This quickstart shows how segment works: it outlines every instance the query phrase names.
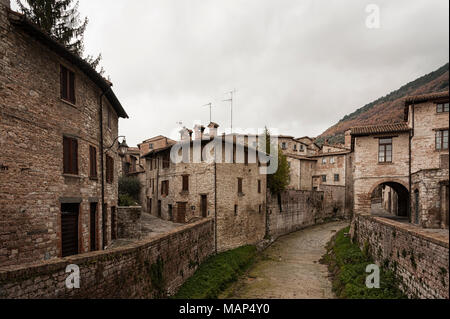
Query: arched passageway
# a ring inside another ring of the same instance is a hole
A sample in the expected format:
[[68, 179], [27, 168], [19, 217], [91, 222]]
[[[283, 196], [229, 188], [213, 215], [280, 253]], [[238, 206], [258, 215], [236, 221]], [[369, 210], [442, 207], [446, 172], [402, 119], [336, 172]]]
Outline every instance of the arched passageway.
[[390, 216], [394, 217], [409, 218], [409, 193], [406, 187], [400, 183], [394, 182], [384, 182], [375, 187], [371, 194], [371, 213], [374, 215]]

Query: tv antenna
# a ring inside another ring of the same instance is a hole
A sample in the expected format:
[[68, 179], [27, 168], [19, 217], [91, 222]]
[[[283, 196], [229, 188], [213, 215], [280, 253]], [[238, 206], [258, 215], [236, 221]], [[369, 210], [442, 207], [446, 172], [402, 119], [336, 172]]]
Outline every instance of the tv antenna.
[[230, 102], [231, 110], [231, 133], [233, 133], [233, 105], [235, 93], [238, 91], [235, 88], [234, 90], [226, 93], [226, 94], [230, 94], [230, 99], [224, 100], [222, 101], [225, 102]]
[[210, 124], [212, 121], [212, 103], [209, 103], [202, 106], [203, 107], [209, 106], [210, 120]]

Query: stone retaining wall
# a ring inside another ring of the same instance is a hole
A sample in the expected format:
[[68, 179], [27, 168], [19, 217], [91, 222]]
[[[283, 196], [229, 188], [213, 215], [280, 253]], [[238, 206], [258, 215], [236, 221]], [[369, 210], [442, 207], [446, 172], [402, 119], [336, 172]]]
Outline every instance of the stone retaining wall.
[[433, 299], [449, 298], [449, 241], [442, 231], [425, 230], [413, 225], [384, 218], [365, 215], [356, 215], [353, 226], [355, 237], [361, 248], [367, 244], [370, 252], [377, 264], [388, 266], [402, 281], [400, 289], [410, 297]]
[[[212, 219], [207, 219], [193, 224], [187, 225], [156, 238], [141, 241], [108, 251], [91, 252], [86, 254], [69, 257], [31, 265], [12, 266], [0, 268], [0, 298], [6, 299], [13, 298], [155, 298], [174, 294], [184, 281], [192, 275], [200, 264], [214, 252], [214, 228]], [[68, 289], [65, 282], [70, 273], [66, 273], [66, 267], [72, 264], [78, 265], [80, 270], [80, 289]]]

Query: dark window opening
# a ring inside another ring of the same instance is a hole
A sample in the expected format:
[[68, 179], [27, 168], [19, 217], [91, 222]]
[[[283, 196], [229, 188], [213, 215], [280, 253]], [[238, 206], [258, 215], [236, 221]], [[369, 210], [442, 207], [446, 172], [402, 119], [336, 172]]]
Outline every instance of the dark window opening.
[[237, 216], [238, 214], [238, 205], [234, 205], [234, 215]]
[[91, 203], [90, 206], [90, 251], [96, 251], [97, 249], [97, 208], [98, 204], [96, 203]]
[[437, 104], [436, 108], [437, 112], [438, 113], [449, 112], [449, 103], [447, 102], [448, 103], [443, 103]]
[[182, 178], [182, 191], [188, 192], [189, 190], [189, 175], [183, 175]]
[[339, 174], [335, 174], [334, 177], [334, 181], [337, 182], [341, 179], [340, 178]]

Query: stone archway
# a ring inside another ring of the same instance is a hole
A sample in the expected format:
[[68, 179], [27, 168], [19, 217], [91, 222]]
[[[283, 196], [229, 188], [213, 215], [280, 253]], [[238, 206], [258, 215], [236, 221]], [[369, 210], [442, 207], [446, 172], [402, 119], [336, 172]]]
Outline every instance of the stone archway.
[[[405, 218], [409, 218], [410, 197], [409, 195], [408, 186], [404, 182], [397, 180], [385, 180], [381, 181], [378, 181], [370, 190], [368, 195], [372, 202], [371, 211], [372, 214], [383, 214], [383, 212], [388, 216], [390, 215]], [[379, 196], [381, 196], [381, 201], [379, 204]]]

